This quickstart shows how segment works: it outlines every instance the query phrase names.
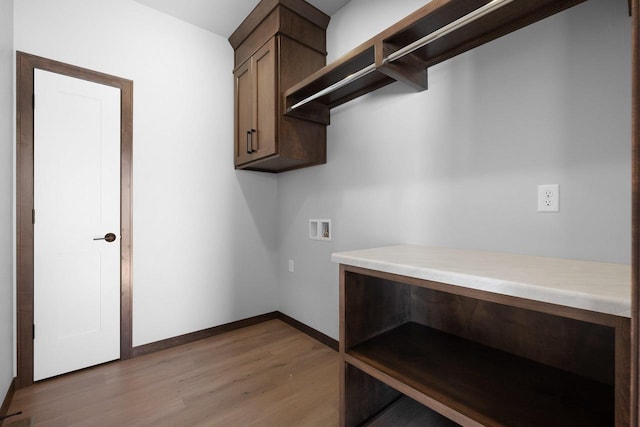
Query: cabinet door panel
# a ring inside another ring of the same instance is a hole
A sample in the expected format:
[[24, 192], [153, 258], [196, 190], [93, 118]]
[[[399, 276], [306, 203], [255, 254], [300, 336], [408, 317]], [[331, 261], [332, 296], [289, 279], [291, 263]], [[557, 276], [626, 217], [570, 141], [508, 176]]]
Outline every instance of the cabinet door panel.
[[253, 97], [251, 69], [251, 61], [248, 61], [234, 72], [235, 81], [235, 137], [235, 165], [242, 164], [252, 160], [250, 141], [251, 136], [250, 132], [253, 126]]
[[254, 158], [260, 158], [277, 153], [277, 122], [278, 114], [277, 103], [279, 94], [277, 78], [277, 55], [276, 38], [274, 37], [260, 49], [256, 53], [252, 58], [255, 90], [254, 130], [252, 137], [253, 150], [255, 150]]

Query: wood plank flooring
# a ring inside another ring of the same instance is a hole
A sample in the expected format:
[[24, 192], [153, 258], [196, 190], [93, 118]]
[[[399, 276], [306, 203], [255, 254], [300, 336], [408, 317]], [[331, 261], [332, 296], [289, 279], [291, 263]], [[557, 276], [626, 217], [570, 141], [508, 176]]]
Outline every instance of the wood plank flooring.
[[41, 382], [16, 392], [9, 412], [23, 411], [23, 415], [10, 421], [35, 416], [35, 426], [57, 427], [70, 426], [243, 426], [251, 427], [284, 426], [337, 427], [339, 418], [339, 357], [338, 353], [279, 320], [266, 322], [189, 344], [121, 362], [115, 362]]

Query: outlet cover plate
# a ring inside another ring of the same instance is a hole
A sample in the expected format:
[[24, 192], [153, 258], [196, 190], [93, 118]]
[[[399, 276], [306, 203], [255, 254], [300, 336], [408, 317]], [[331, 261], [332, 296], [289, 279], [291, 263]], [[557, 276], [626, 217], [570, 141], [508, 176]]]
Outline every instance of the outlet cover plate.
[[544, 185], [538, 185], [538, 212], [559, 212], [559, 184], [548, 184]]

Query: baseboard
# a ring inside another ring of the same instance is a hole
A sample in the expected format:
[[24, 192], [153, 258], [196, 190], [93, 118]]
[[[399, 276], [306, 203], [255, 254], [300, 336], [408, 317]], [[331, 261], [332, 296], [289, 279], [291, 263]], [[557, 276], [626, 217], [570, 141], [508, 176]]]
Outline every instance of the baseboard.
[[339, 349], [339, 342], [317, 330], [312, 328], [305, 324], [285, 314], [278, 311], [277, 314], [277, 318], [282, 321], [297, 329], [320, 342], [336, 351], [340, 350]]
[[276, 311], [229, 323], [199, 331], [139, 346], [133, 347], [131, 356], [136, 357], [152, 353], [214, 336], [271, 320], [278, 319], [282, 321], [338, 352], [339, 345], [338, 341], [314, 329], [283, 313]]
[[15, 392], [15, 387], [16, 379], [14, 378], [11, 382], [3, 401], [2, 405], [0, 408], [0, 427], [3, 423], [3, 419], [8, 413], [10, 405], [12, 401], [13, 396]]
[[278, 318], [278, 312], [272, 312], [214, 327], [151, 343], [139, 346], [133, 347], [132, 352], [132, 357], [136, 357], [189, 343], [242, 328]]

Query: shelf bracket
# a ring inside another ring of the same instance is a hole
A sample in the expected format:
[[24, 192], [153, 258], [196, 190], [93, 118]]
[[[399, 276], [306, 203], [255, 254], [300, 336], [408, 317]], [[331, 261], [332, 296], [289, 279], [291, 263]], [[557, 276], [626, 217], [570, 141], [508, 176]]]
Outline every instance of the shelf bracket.
[[292, 104], [287, 96], [284, 100], [285, 104], [284, 110], [287, 116], [293, 117], [317, 123], [328, 126], [330, 123], [330, 109], [327, 105], [314, 101], [310, 101], [305, 104], [305, 108], [293, 108], [288, 104]]
[[375, 55], [376, 66], [378, 71], [396, 80], [407, 84], [418, 91], [423, 91], [428, 89], [428, 71], [423, 61], [413, 54], [408, 54], [393, 62], [385, 62], [385, 60], [391, 52], [397, 51], [398, 47], [386, 42], [382, 41], [378, 44], [376, 44]]

